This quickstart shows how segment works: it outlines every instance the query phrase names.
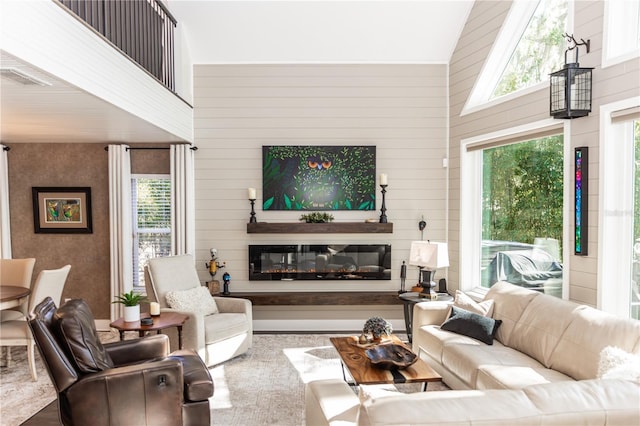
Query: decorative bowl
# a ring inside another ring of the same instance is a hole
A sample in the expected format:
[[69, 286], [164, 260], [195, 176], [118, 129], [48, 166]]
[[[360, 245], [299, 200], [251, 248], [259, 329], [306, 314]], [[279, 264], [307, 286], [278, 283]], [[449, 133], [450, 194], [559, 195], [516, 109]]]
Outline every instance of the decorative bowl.
[[416, 354], [402, 345], [394, 344], [383, 344], [367, 349], [365, 352], [373, 365], [380, 368], [389, 370], [402, 369], [406, 368], [415, 363], [418, 358]]

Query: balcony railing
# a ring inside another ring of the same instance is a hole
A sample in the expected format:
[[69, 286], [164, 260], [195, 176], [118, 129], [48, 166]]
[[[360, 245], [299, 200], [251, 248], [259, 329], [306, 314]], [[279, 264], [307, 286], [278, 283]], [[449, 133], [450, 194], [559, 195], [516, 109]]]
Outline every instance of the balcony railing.
[[173, 92], [175, 92], [174, 51], [174, 29], [176, 25], [176, 21], [166, 8], [157, 0], [57, 0], [84, 21], [152, 75]]

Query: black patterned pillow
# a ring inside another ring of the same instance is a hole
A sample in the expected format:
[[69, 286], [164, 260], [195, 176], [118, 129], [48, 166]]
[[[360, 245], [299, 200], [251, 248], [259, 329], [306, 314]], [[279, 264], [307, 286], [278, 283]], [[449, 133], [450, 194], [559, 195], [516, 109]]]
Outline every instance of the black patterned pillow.
[[470, 337], [492, 346], [494, 337], [502, 321], [487, 317], [453, 306], [452, 305], [450, 317], [442, 324], [441, 329]]

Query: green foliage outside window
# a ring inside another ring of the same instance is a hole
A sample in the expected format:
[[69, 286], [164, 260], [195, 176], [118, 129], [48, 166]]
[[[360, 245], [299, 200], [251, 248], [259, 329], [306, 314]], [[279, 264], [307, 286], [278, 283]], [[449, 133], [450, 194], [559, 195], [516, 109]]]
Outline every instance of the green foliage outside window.
[[[540, 4], [530, 21], [518, 45], [512, 55], [492, 96], [494, 98], [528, 87], [548, 79], [548, 74], [561, 68], [564, 64], [564, 52], [566, 48], [566, 40], [563, 34], [566, 30], [566, 24], [568, 5], [566, 0], [541, 0]], [[569, 55], [569, 62], [574, 62]]]
[[513, 241], [532, 244], [536, 237], [556, 238], [562, 243], [563, 219], [563, 135], [558, 135], [489, 149], [483, 151], [483, 204], [482, 238], [486, 240], [496, 240]]

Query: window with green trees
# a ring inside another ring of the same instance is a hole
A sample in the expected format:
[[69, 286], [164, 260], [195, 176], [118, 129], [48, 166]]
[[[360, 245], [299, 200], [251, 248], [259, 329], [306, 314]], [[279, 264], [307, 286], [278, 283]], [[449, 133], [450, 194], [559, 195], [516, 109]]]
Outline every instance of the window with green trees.
[[169, 175], [134, 175], [132, 179], [132, 208], [133, 240], [133, 287], [144, 287], [144, 267], [149, 259], [169, 255], [171, 250], [171, 183]]
[[564, 52], [566, 48], [566, 40], [563, 35], [566, 30], [566, 26], [568, 10], [568, 0], [541, 0], [529, 22], [517, 46], [513, 52], [492, 95], [491, 99], [528, 87], [540, 82], [547, 80], [550, 73], [559, 69], [564, 65]]
[[560, 297], [562, 288], [563, 187], [563, 135], [555, 135], [507, 145], [484, 149], [482, 159], [482, 286], [489, 287], [498, 280], [504, 280], [523, 286], [540, 289]]

